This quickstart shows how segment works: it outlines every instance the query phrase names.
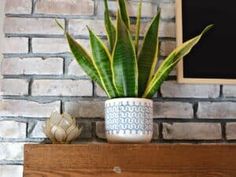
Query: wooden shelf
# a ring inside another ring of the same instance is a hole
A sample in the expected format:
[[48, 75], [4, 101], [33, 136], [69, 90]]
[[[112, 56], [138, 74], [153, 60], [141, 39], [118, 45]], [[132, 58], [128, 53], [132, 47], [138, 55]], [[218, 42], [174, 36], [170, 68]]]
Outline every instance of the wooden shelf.
[[25, 177], [93, 177], [101, 177], [165, 177], [236, 177], [236, 145], [189, 145], [185, 144], [179, 145], [168, 145], [148, 144], [140, 145], [118, 144], [81, 144], [77, 145], [25, 145], [25, 151], [24, 174]]

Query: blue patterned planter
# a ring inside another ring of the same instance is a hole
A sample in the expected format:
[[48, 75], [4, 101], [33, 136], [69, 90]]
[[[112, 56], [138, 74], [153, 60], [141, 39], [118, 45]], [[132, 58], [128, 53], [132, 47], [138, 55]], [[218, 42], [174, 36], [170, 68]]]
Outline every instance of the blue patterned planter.
[[106, 131], [107, 141], [115, 143], [146, 143], [150, 142], [152, 137], [153, 131], [153, 101], [148, 99], [138, 98], [116, 98], [118, 99], [113, 99], [105, 101], [105, 117]]

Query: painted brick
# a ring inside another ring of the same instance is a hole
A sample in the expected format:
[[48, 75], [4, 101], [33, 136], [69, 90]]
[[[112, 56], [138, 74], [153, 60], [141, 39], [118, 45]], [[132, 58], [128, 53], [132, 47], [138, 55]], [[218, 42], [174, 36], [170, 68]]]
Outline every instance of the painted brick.
[[3, 138], [3, 139], [8, 138], [26, 138], [26, 123], [19, 122], [13, 121], [4, 120], [0, 121], [0, 139]]
[[[103, 121], [100, 121], [96, 122], [96, 136], [101, 139], [106, 139], [105, 128], [105, 122]], [[157, 123], [154, 123], [153, 126], [153, 138], [151, 139], [156, 140], [159, 138], [159, 127]]]
[[[2, 71], [1, 71], [3, 75], [59, 75], [63, 74], [63, 59], [61, 58], [48, 58], [44, 59], [40, 58], [6, 58], [8, 59], [3, 59], [2, 64]], [[31, 67], [33, 66], [38, 66], [36, 67]]]
[[86, 101], [70, 102], [66, 102], [65, 105], [65, 112], [67, 112], [73, 116], [75, 117], [86, 118], [94, 118], [98, 117], [100, 118], [104, 118], [104, 102], [102, 101], [90, 100], [92, 101]]
[[159, 37], [164, 37], [175, 38], [176, 36], [175, 26], [176, 24], [172, 22], [169, 22], [161, 21], [159, 29]]
[[[67, 43], [66, 39], [62, 38], [33, 38], [32, 42], [33, 50], [34, 53], [57, 53], [70, 52], [68, 43]], [[79, 42], [83, 47], [84, 48], [89, 52], [90, 47], [89, 42], [88, 40], [80, 39], [76, 41]]]
[[178, 84], [177, 82], [173, 81], [167, 81], [165, 82], [164, 82], [161, 88], [161, 92], [163, 97], [176, 97], [191, 98], [189, 97], [198, 98], [215, 98], [219, 97], [220, 91], [220, 86], [218, 85], [201, 85], [183, 84]]
[[174, 41], [162, 41], [161, 44], [160, 48], [160, 52], [161, 56], [168, 56], [176, 47], [176, 42]]
[[68, 69], [68, 75], [74, 77], [84, 78], [88, 78], [88, 76], [86, 74], [77, 62], [78, 61], [74, 60], [69, 64]]
[[32, 86], [32, 95], [35, 96], [92, 96], [93, 92], [93, 88], [92, 83], [90, 80], [34, 80]]
[[91, 122], [80, 120], [78, 121], [78, 125], [84, 129], [82, 130], [81, 134], [77, 140], [74, 141], [80, 141], [80, 139], [87, 139], [92, 138], [92, 126]]
[[[23, 18], [11, 17], [7, 17], [5, 18], [4, 31], [5, 33], [9, 33], [26, 34], [62, 34], [64, 33], [58, 26], [55, 21], [55, 19], [50, 18]], [[59, 20], [59, 21], [64, 27], [64, 22], [63, 20]]]
[[5, 44], [2, 47], [2, 53], [28, 53], [28, 38], [18, 37], [12, 37], [10, 38], [4, 38], [2, 44]]
[[23, 151], [24, 143], [16, 143], [4, 142], [0, 142], [0, 160], [9, 160], [14, 161], [18, 160], [22, 161], [23, 159]]
[[218, 140], [222, 138], [221, 125], [218, 123], [175, 123], [171, 124], [167, 123], [163, 123], [163, 138], [169, 140]]
[[236, 119], [236, 103], [234, 102], [199, 102], [198, 111], [197, 110], [197, 115], [199, 118], [216, 119], [228, 119], [226, 118], [232, 119]]
[[155, 102], [154, 105], [154, 113], [153, 111], [154, 118], [178, 118], [182, 119], [186, 118], [189, 119], [193, 118], [193, 109], [192, 104], [188, 103], [180, 102]]
[[73, 19], [69, 21], [69, 32], [74, 35], [89, 35], [88, 31], [87, 26], [94, 31], [95, 34], [99, 35], [103, 35], [107, 34], [105, 32], [104, 21], [102, 20], [95, 20], [77, 19]]
[[28, 95], [28, 86], [29, 84], [27, 80], [17, 79], [2, 79], [1, 81], [0, 79], [0, 84], [1, 86], [0, 91], [0, 95], [17, 95], [21, 96], [24, 95]]
[[96, 84], [95, 88], [95, 92], [97, 96], [102, 97], [107, 97], [107, 96], [104, 90], [102, 89], [101, 88], [101, 87]]
[[226, 126], [226, 138], [229, 140], [236, 140], [236, 123], [227, 123]]
[[93, 15], [94, 13], [94, 1], [92, 0], [73, 0], [69, 1], [61, 0], [39, 0], [36, 2], [35, 9], [35, 13], [46, 14], [51, 14], [70, 15]]
[[160, 4], [161, 12], [161, 18], [166, 19], [171, 19], [175, 17], [175, 3], [162, 3]]
[[43, 126], [45, 125], [45, 121], [41, 121], [33, 122], [31, 121], [28, 126], [28, 133], [30, 138], [46, 138], [46, 136], [43, 131]]
[[5, 3], [5, 13], [16, 14], [30, 14], [32, 10], [32, 1], [30, 0], [6, 0]]
[[51, 114], [51, 112], [56, 111], [60, 112], [60, 106], [61, 102], [59, 101], [48, 103], [42, 104], [44, 103], [39, 103], [31, 101], [23, 100], [6, 100], [6, 99], [0, 101], [0, 116], [11, 116], [16, 117], [20, 116], [29, 117], [49, 117]]
[[21, 165], [0, 165], [0, 175], [3, 177], [23, 177], [23, 166]]
[[236, 97], [236, 86], [234, 85], [224, 85], [223, 88], [223, 95], [226, 97]]

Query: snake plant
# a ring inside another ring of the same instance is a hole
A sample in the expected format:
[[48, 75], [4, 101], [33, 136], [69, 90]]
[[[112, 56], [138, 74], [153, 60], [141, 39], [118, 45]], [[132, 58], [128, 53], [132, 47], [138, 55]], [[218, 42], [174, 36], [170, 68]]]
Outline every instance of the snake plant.
[[210, 29], [212, 25], [206, 27], [201, 34], [187, 41], [173, 50], [161, 64], [158, 69], [156, 69], [159, 53], [159, 42], [158, 31], [160, 19], [160, 11], [158, 10], [156, 15], [153, 19], [146, 33], [141, 47], [139, 49], [139, 42], [142, 0], [140, 0], [138, 9], [136, 27], [136, 33], [132, 36], [130, 28], [130, 21], [126, 6], [125, 0], [118, 0], [119, 8], [116, 17], [116, 25], [114, 25], [109, 14], [108, 1], [104, 0], [105, 9], [104, 16], [105, 26], [109, 43], [108, 47], [88, 26], [91, 47], [92, 51], [92, 56], [90, 56], [86, 50], [67, 32], [65, 34], [72, 53], [79, 64], [91, 79], [95, 82], [105, 91], [109, 98], [128, 97], [136, 97], [151, 98], [156, 92], [180, 60], [191, 51], [192, 48], [197, 44], [204, 33]]

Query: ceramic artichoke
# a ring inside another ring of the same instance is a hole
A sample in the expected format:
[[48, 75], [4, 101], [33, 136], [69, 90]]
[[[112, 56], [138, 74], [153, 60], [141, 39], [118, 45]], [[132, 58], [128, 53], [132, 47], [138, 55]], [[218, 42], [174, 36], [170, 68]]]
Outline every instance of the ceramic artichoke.
[[77, 120], [67, 113], [65, 113], [61, 114], [57, 112], [53, 112], [50, 117], [46, 122], [44, 127], [44, 132], [48, 138], [52, 141], [53, 144], [68, 144], [72, 142], [70, 141], [77, 139], [81, 133], [82, 129], [82, 128], [77, 125], [76, 121]]

